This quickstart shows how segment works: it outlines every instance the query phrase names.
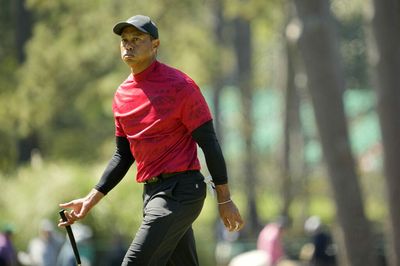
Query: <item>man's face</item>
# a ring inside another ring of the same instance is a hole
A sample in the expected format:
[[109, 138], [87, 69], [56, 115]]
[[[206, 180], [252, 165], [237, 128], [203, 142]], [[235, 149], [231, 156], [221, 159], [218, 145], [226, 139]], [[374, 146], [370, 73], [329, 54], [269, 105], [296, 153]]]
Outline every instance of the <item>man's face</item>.
[[149, 34], [144, 33], [132, 26], [124, 28], [121, 37], [121, 42], [120, 47], [121, 53], [121, 57], [124, 62], [131, 66], [139, 66], [142, 64], [146, 64], [154, 59], [156, 55], [159, 43], [159, 39], [153, 40], [152, 39]]

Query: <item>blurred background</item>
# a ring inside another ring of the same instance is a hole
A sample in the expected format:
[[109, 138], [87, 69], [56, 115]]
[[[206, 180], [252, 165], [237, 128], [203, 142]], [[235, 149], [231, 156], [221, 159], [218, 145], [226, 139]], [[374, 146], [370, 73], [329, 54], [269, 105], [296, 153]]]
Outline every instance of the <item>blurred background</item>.
[[[162, 0], [158, 1], [98, 0], [79, 1], [75, 0], [0, 0], [0, 224], [3, 234], [11, 239], [21, 265], [35, 265], [29, 255], [34, 239], [49, 231], [64, 237], [65, 232], [55, 227], [58, 220], [58, 204], [85, 195], [97, 182], [114, 150], [114, 126], [111, 107], [113, 95], [118, 86], [129, 74], [129, 69], [119, 58], [119, 37], [112, 33], [113, 25], [136, 14], [149, 15], [158, 25], [161, 43], [158, 59], [185, 72], [199, 84], [213, 112], [216, 130], [227, 162], [231, 192], [246, 222], [246, 227], [238, 234], [229, 234], [220, 227], [215, 199], [209, 193], [202, 213], [194, 225], [201, 266], [227, 265], [232, 258], [242, 253], [259, 249], [260, 233], [264, 226], [285, 218], [287, 222], [282, 239], [285, 260], [297, 265], [309, 265], [317, 245], [310, 251], [304, 247], [313, 241], [312, 232], [304, 226], [309, 217], [318, 217], [317, 224], [332, 236], [336, 265], [400, 265], [400, 209], [397, 204], [400, 191], [400, 165], [397, 161], [400, 150], [400, 74], [400, 5], [395, 0], [292, 0]], [[135, 166], [124, 179], [82, 222], [87, 228], [82, 232], [88, 248], [81, 247], [87, 254], [87, 265], [120, 265], [110, 261], [126, 250], [141, 220], [141, 186], [135, 182]], [[200, 149], [204, 175], [209, 175]]]

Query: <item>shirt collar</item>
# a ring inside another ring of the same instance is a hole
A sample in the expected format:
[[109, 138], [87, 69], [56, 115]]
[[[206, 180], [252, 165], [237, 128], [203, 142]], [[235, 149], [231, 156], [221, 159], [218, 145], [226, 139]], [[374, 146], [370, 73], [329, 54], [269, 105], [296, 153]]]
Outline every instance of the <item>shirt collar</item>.
[[135, 74], [133, 74], [133, 80], [136, 81], [141, 81], [146, 79], [151, 72], [153, 72], [153, 71], [158, 63], [158, 61], [156, 60], [154, 60], [151, 65], [149, 65], [146, 69], [139, 73]]

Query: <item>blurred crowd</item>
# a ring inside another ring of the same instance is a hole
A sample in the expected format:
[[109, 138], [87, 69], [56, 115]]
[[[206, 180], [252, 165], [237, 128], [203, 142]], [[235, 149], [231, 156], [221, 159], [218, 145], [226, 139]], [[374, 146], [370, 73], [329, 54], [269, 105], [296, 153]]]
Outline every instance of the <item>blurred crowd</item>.
[[[292, 241], [288, 234], [292, 224], [287, 217], [279, 217], [273, 221], [266, 223], [260, 230], [254, 248], [237, 246], [241, 239], [240, 232], [229, 232], [220, 221], [216, 225], [217, 244], [215, 251], [216, 266], [338, 266], [336, 255], [336, 246], [331, 235], [329, 227], [323, 223], [318, 216], [311, 216], [305, 221], [303, 235], [306, 240], [302, 245], [295, 259], [288, 251], [288, 242]], [[63, 230], [57, 229], [54, 222], [44, 219], [39, 226], [37, 236], [30, 240], [25, 250], [18, 252], [13, 244], [13, 237], [16, 231], [11, 225], [2, 226], [0, 236], [0, 266], [76, 266], [76, 261], [68, 237], [62, 234]], [[93, 233], [91, 227], [79, 223], [71, 225], [77, 243], [82, 263], [81, 266], [113, 266], [120, 265], [125, 254], [126, 243], [121, 235], [115, 233], [100, 260], [96, 260], [95, 249], [93, 245]]]
[[[285, 243], [285, 236], [290, 228], [291, 224], [290, 220], [286, 217], [279, 217], [274, 221], [268, 223], [259, 231], [255, 249], [246, 250], [242, 252], [235, 251], [235, 245], [237, 246], [238, 233], [231, 233], [227, 232], [219, 234], [219, 238], [216, 250], [216, 260], [218, 266], [313, 266], [338, 266], [336, 256], [336, 247], [331, 235], [329, 228], [323, 224], [318, 216], [311, 216], [304, 222], [304, 235], [307, 239], [300, 249], [298, 256], [294, 258], [288, 254], [287, 247]], [[235, 252], [237, 254], [232, 256]]]
[[[49, 220], [43, 220], [40, 224], [37, 236], [30, 240], [26, 250], [22, 251], [17, 251], [13, 243], [13, 238], [15, 231], [13, 227], [8, 225], [3, 227], [0, 234], [0, 266], [76, 266], [76, 260], [71, 245], [67, 236], [62, 234], [60, 230], [56, 230], [55, 223]], [[95, 253], [92, 238], [93, 234], [92, 230], [89, 226], [78, 223], [71, 225], [80, 255], [82, 266], [90, 266], [95, 265]], [[120, 265], [125, 252], [121, 237], [116, 235], [111, 246], [102, 263], [103, 266], [111, 266]]]

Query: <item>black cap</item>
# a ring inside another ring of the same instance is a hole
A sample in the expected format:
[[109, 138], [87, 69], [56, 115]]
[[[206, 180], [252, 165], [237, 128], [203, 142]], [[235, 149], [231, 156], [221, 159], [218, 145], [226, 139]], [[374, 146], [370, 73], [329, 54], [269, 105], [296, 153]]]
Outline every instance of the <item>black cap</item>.
[[121, 35], [122, 32], [125, 27], [129, 26], [133, 26], [139, 30], [152, 36], [153, 38], [158, 39], [158, 29], [155, 23], [147, 16], [139, 15], [135, 15], [127, 20], [127, 21], [117, 23], [113, 28], [113, 32], [118, 35]]

